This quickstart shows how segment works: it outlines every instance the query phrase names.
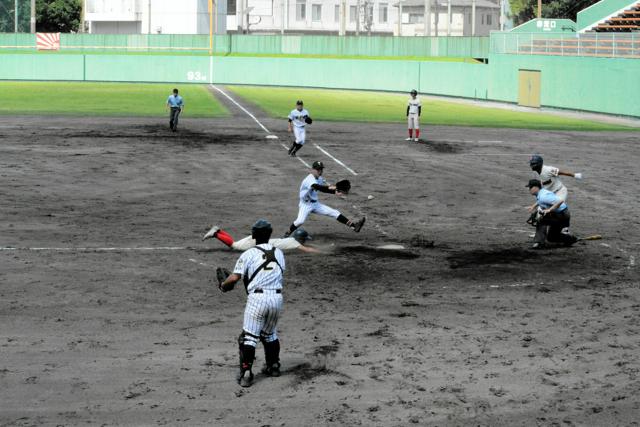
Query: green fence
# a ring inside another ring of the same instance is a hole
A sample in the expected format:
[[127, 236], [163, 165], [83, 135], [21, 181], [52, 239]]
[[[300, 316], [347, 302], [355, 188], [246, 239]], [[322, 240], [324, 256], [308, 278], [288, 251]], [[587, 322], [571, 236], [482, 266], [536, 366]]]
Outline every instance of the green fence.
[[[218, 35], [213, 38], [213, 50], [215, 54], [306, 55], [340, 56], [395, 57], [441, 57], [486, 58], [489, 52], [489, 37], [417, 37], [353, 36], [283, 35]], [[77, 34], [61, 34], [61, 52], [101, 53], [108, 52], [176, 52], [209, 54], [209, 37], [205, 35], [167, 35]], [[31, 34], [6, 34], [0, 34], [0, 49], [35, 49], [35, 36]]]
[[0, 55], [0, 80], [52, 80], [243, 84], [397, 91], [405, 92], [416, 87], [421, 93], [502, 101], [514, 103], [518, 101], [519, 70], [537, 70], [541, 72], [541, 102], [543, 106], [592, 111], [640, 117], [640, 85], [636, 83], [640, 72], [640, 61], [631, 59], [495, 54], [490, 57], [489, 64], [455, 62], [343, 59], [253, 57], [182, 55], [112, 55], [98, 54], [84, 55], [70, 54], [44, 55], [15, 53]]

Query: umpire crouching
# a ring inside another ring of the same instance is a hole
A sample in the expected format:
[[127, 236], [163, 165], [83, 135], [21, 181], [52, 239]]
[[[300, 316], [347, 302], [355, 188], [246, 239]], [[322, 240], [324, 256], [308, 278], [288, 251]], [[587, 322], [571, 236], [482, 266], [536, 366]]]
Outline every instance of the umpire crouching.
[[562, 230], [569, 227], [570, 223], [570, 213], [567, 204], [554, 193], [543, 188], [539, 180], [533, 179], [528, 182], [527, 186], [531, 194], [536, 197], [536, 203], [528, 209], [532, 214], [536, 209], [539, 214], [535, 223], [536, 229], [536, 233], [534, 239], [533, 249], [540, 249], [545, 247], [546, 241], [559, 243], [565, 246], [572, 246], [578, 239], [574, 236], [568, 233], [563, 233]]
[[173, 94], [168, 97], [166, 106], [170, 111], [170, 128], [173, 132], [177, 132], [178, 118], [180, 114], [184, 108], [184, 102], [182, 97], [178, 94], [179, 92], [177, 88], [173, 89]]

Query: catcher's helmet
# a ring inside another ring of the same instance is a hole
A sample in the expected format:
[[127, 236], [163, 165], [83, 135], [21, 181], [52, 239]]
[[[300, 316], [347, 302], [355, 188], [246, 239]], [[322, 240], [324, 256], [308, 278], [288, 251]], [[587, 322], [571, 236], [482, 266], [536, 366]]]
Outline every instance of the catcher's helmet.
[[410, 94], [413, 95], [417, 95], [417, 90], [413, 89], [414, 90], [411, 90]]
[[268, 242], [269, 238], [272, 233], [272, 226], [267, 220], [263, 219], [258, 219], [252, 227], [252, 231], [251, 236], [259, 243], [264, 242], [264, 243]]
[[536, 169], [540, 168], [543, 164], [543, 158], [539, 155], [533, 155], [530, 160], [529, 163], [530, 167], [535, 170]]
[[259, 230], [261, 231], [266, 230], [264, 231], [268, 230], [272, 231], [272, 227], [270, 223], [266, 220], [264, 219], [260, 219], [256, 221], [252, 227], [252, 232]]
[[307, 240], [311, 240], [311, 238], [308, 233], [307, 231], [302, 228], [298, 228], [291, 236], [292, 237], [301, 244], [304, 244]]
[[312, 169], [319, 170], [325, 169], [322, 161], [314, 161], [312, 165]]

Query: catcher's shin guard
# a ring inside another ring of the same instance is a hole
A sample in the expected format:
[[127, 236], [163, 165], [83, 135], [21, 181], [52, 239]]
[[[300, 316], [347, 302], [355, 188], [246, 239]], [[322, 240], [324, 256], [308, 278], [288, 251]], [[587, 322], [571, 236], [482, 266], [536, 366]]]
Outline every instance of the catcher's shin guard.
[[239, 349], [239, 359], [240, 369], [241, 373], [247, 370], [251, 370], [255, 356], [255, 346], [245, 344], [245, 332], [243, 331], [240, 335], [238, 339]]

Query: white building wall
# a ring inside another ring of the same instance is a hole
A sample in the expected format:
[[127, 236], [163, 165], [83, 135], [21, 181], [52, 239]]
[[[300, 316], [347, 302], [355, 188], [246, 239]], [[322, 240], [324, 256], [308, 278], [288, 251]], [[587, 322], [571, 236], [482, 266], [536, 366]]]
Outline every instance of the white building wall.
[[[91, 32], [108, 33], [123, 33], [123, 31], [134, 31], [138, 33], [165, 34], [209, 34], [209, 23], [208, 0], [85, 0], [85, 19]], [[218, 13], [220, 17], [218, 23], [218, 33], [226, 33], [226, 2], [218, 0]], [[117, 23], [112, 25], [107, 25], [106, 22]], [[135, 25], [127, 24], [135, 21]]]

